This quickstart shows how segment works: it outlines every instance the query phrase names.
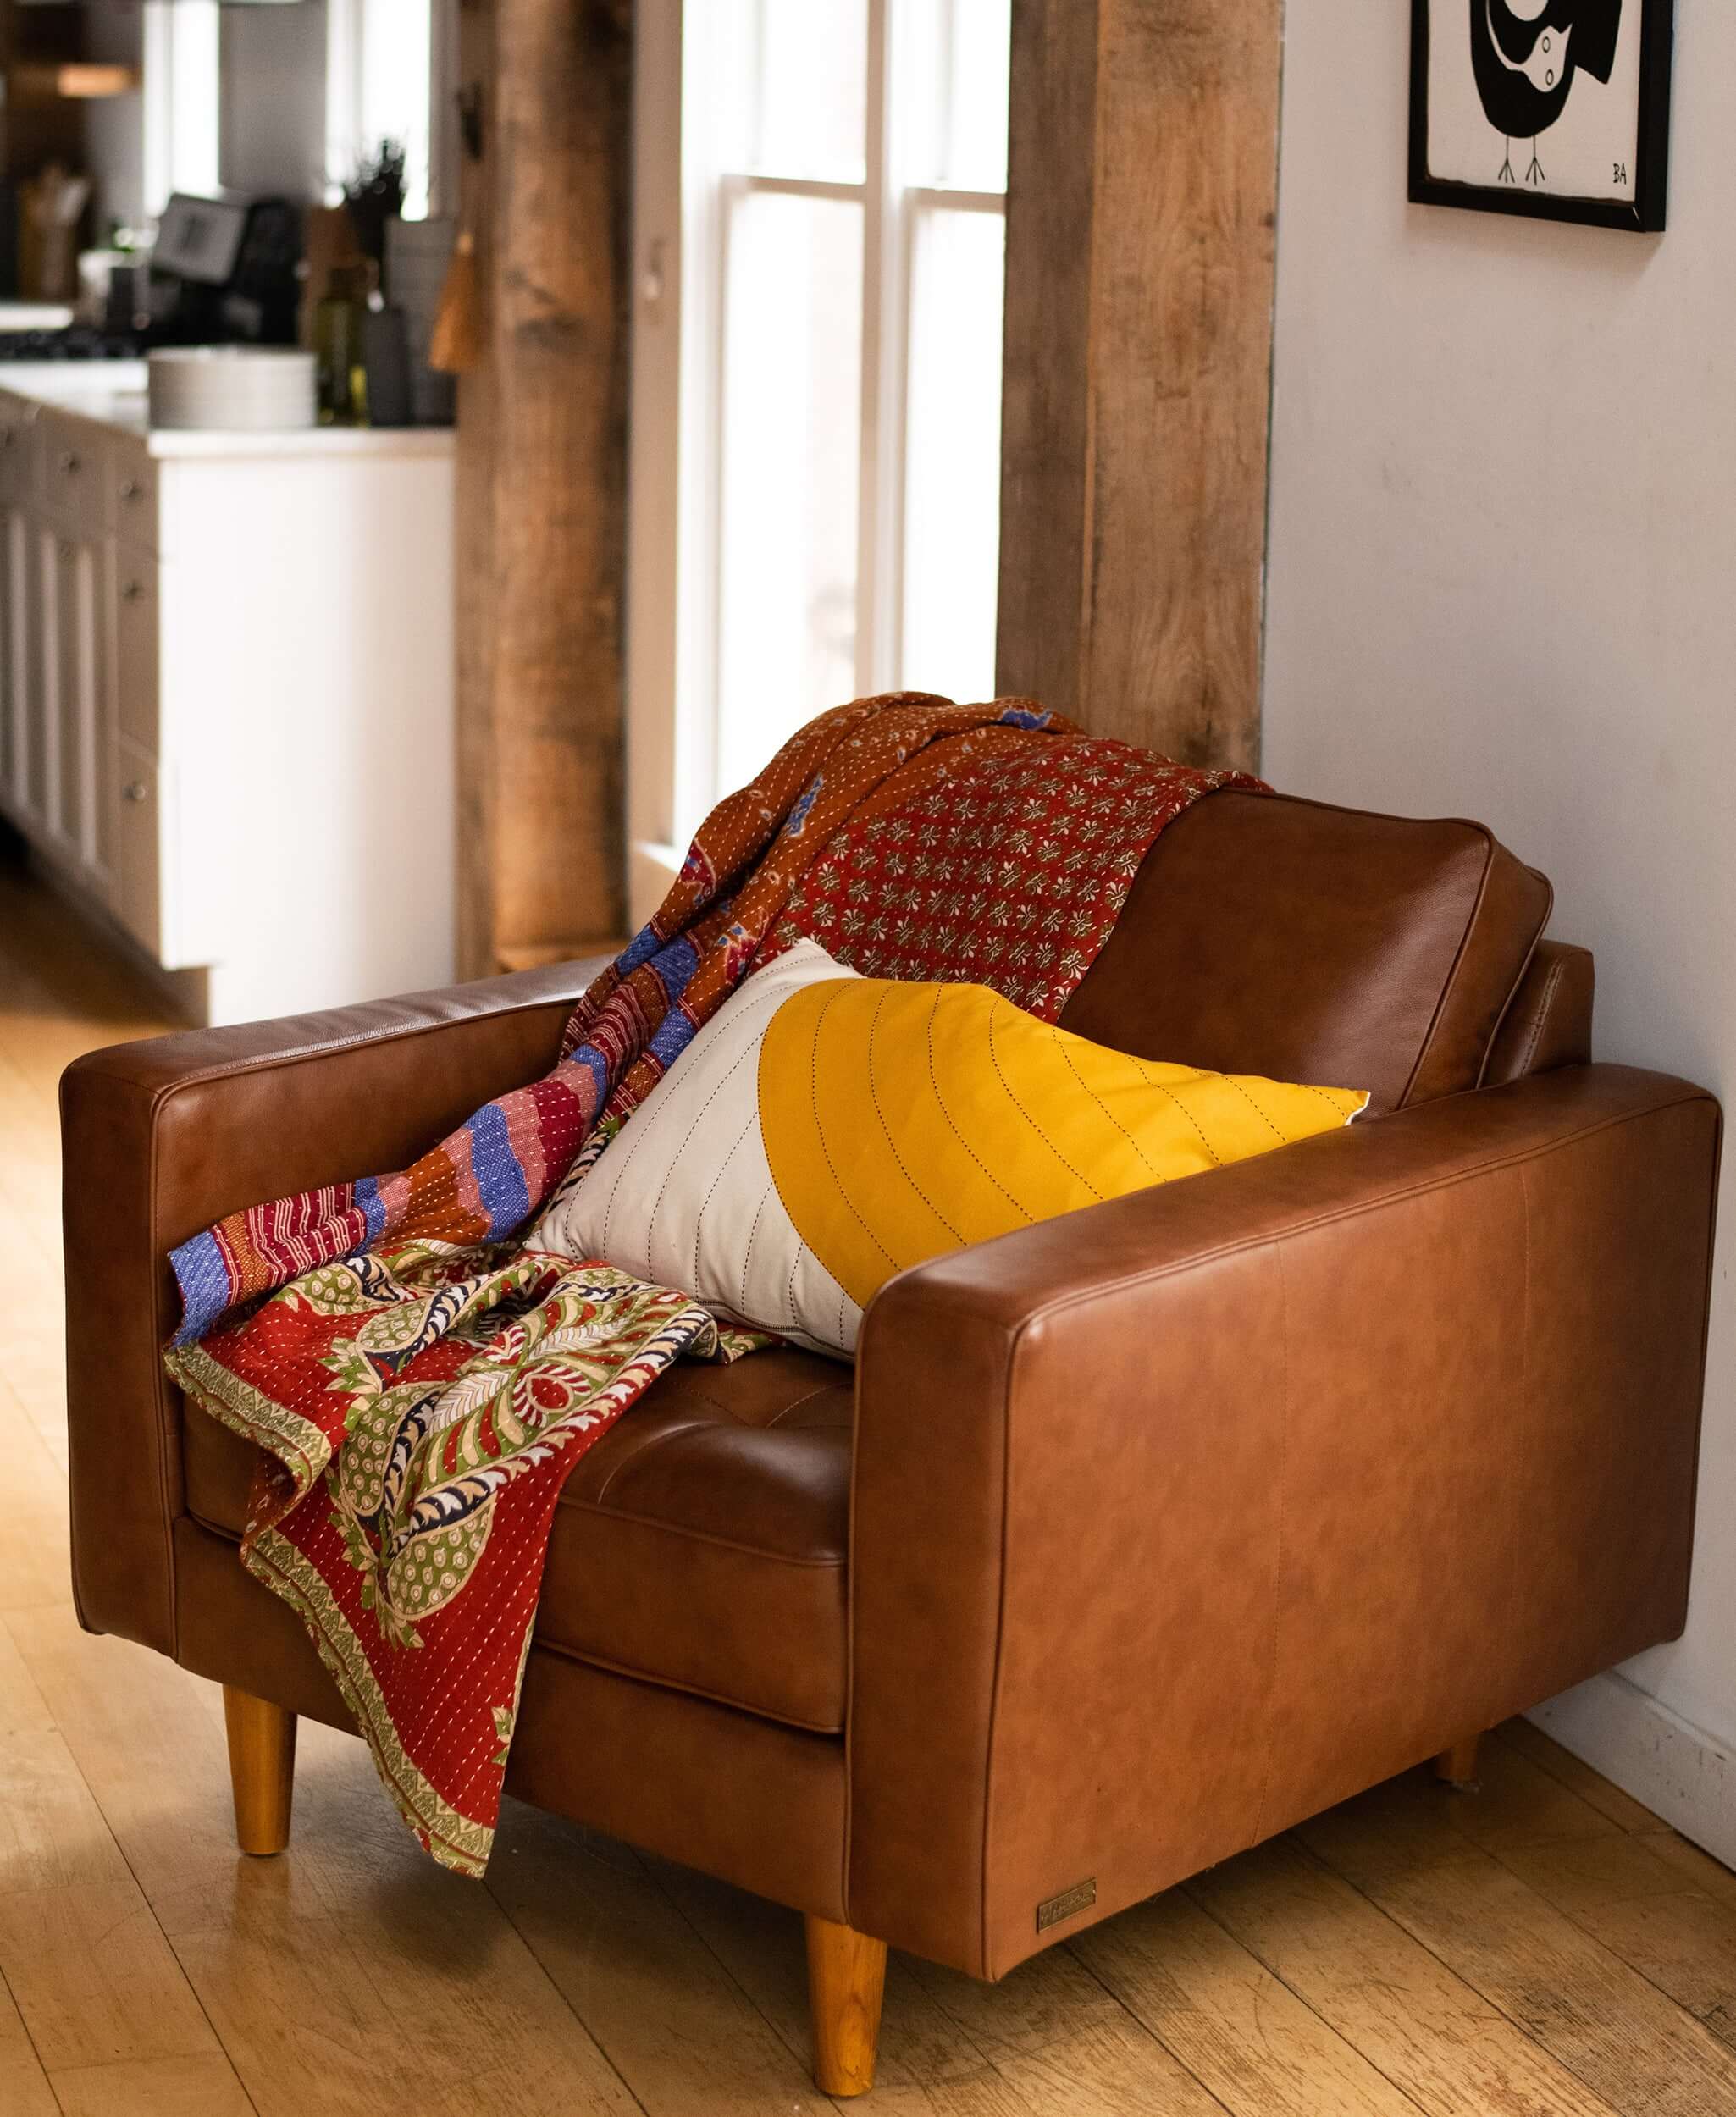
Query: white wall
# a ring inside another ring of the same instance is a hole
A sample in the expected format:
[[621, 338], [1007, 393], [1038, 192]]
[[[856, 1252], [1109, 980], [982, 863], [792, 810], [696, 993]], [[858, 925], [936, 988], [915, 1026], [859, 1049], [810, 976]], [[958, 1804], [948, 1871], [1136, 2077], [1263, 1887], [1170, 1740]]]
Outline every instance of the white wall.
[[[92, 180], [95, 237], [99, 243], [106, 240], [112, 220], [135, 224], [143, 215], [143, 97], [135, 92], [90, 102], [84, 111], [86, 165]], [[91, 59], [140, 65], [143, 56], [142, 8], [130, 4], [91, 7], [87, 12], [85, 31], [85, 54]]]
[[[1736, 1090], [1736, 136], [1730, 122], [1736, 12], [1725, 0], [1679, 0], [1671, 231], [1659, 239], [1406, 204], [1408, 8], [1396, 0], [1291, 0], [1283, 103], [1264, 770], [1282, 788], [1401, 812], [1477, 815], [1556, 882], [1555, 931], [1597, 951], [1599, 1056], [1678, 1070], [1731, 1097]], [[1727, 1184], [1709, 1377], [1698, 1545], [1689, 1632], [1625, 1673], [1712, 1751], [1736, 1752], [1736, 1184]], [[1572, 1708], [1574, 1744], [1634, 1776], [1609, 1724], [1637, 1704], [1625, 1686], [1609, 1686]], [[1736, 1858], [1736, 1773], [1725, 1773], [1730, 1814], [1700, 1833]]]
[[[323, 196], [326, 159], [327, 11], [325, 0], [301, 0], [296, 5], [224, 7], [218, 23], [219, 175], [223, 185], [249, 194], [282, 194], [302, 202]], [[133, 94], [88, 104], [85, 116], [86, 160], [93, 180], [97, 237], [103, 239], [113, 218], [135, 224], [146, 216], [144, 96]], [[86, 33], [86, 56], [138, 64], [148, 63], [141, 8], [128, 0], [90, 8]]]
[[327, 10], [323, 0], [302, 0], [296, 6], [225, 7], [220, 19], [221, 103], [219, 173], [224, 186], [250, 194], [279, 193], [298, 200], [319, 200], [323, 195], [325, 172]]

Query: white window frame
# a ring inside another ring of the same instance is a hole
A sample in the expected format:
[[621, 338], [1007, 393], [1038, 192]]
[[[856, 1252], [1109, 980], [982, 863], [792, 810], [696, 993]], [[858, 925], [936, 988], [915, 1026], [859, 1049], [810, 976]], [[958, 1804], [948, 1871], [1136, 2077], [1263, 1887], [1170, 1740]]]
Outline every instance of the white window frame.
[[[370, 0], [327, 0], [327, 46], [325, 110], [325, 165], [329, 202], [336, 203], [362, 155], [373, 152], [386, 129], [376, 115], [378, 81], [370, 77], [368, 32]], [[424, 138], [425, 166], [413, 157], [406, 175], [406, 218], [417, 218], [441, 210], [445, 77], [450, 64], [448, 47], [456, 34], [456, 10], [449, 0], [429, 0], [428, 68], [430, 93]], [[187, 0], [169, 0], [171, 5], [185, 5]]]
[[221, 101], [218, 0], [145, 0], [142, 29], [142, 204], [147, 218], [158, 218], [174, 191], [208, 196], [218, 189]]
[[[636, 19], [632, 392], [626, 671], [630, 912], [636, 925], [656, 906], [680, 863], [689, 835], [716, 795], [715, 703], [718, 689], [722, 352], [727, 196], [755, 191], [860, 202], [864, 207], [863, 339], [855, 682], [859, 695], [898, 688], [903, 655], [904, 463], [910, 342], [909, 308], [916, 222], [930, 208], [1005, 215], [1005, 193], [902, 183], [903, 144], [894, 135], [898, 36], [914, 4], [941, 7], [951, 20], [951, 0], [867, 0], [868, 53], [864, 182], [716, 171], [721, 156], [705, 150], [696, 124], [714, 108], [718, 61], [710, 40], [725, 29], [716, 0], [640, 0]], [[683, 432], [710, 436], [708, 459], [683, 478], [679, 442]], [[684, 156], [683, 134], [702, 151]]]

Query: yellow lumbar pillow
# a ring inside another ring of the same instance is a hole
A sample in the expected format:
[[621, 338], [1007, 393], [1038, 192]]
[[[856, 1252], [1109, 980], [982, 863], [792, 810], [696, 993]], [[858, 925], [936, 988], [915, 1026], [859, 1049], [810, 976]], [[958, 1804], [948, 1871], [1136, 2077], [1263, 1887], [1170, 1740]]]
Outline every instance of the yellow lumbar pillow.
[[695, 1036], [651, 1097], [574, 1189], [561, 1193], [528, 1239], [531, 1247], [605, 1261], [820, 1351], [849, 1355], [872, 1294], [897, 1269], [1123, 1192], [1202, 1171], [1348, 1122], [1367, 1104], [1363, 1093], [1225, 1076], [1116, 1053], [1037, 1020], [983, 987], [865, 981], [807, 939], [749, 976]]
[[892, 1274], [939, 1254], [1138, 1189], [1208, 1170], [1349, 1123], [1368, 1106], [1367, 1092], [1218, 1074], [1116, 1053], [1037, 1019], [980, 985], [906, 983], [843, 976], [800, 986], [771, 1014], [760, 1045], [757, 1105], [766, 1156], [782, 1204], [801, 1241], [859, 1310]]

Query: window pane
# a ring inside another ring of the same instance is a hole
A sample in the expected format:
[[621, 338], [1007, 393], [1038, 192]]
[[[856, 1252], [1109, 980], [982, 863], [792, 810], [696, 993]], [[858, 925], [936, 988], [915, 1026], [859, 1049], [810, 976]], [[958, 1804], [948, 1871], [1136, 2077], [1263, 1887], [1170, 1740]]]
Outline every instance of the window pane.
[[914, 185], [991, 191], [1005, 190], [1011, 0], [908, 0], [899, 17], [898, 121], [903, 179]]
[[943, 181], [954, 188], [998, 191], [1005, 190], [1009, 88], [1010, 0], [951, 0], [954, 33], [951, 71], [951, 132]]
[[745, 782], [790, 732], [816, 712], [854, 696], [860, 402], [862, 208], [854, 202], [753, 192], [737, 197], [729, 213], [721, 427], [717, 783], [720, 793]]
[[760, 54], [757, 124], [753, 129], [755, 166], [760, 173], [860, 181], [864, 177], [866, 49], [866, 0], [749, 0], [750, 13], [757, 18]]
[[158, 216], [174, 190], [206, 195], [219, 188], [219, 11], [215, 0], [148, 0], [144, 17], [142, 119], [145, 213]]
[[915, 218], [913, 265], [905, 495], [903, 683], [970, 701], [992, 696], [997, 600], [1004, 222], [997, 212], [928, 209]]
[[395, 140], [406, 151], [405, 216], [412, 219], [425, 216], [428, 209], [431, 45], [432, 35], [430, 0], [359, 0], [361, 35], [357, 156], [375, 154], [383, 139]]

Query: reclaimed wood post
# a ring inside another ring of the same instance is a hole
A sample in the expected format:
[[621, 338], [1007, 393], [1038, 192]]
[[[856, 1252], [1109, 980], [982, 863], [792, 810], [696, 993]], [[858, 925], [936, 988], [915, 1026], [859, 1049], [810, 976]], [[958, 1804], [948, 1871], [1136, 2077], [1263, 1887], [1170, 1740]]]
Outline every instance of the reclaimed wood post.
[[622, 633], [626, 544], [627, 259], [631, 108], [632, 0], [462, 0], [460, 85], [478, 91], [480, 156], [464, 156], [465, 224], [473, 234], [482, 357], [460, 380], [458, 450], [458, 965], [465, 977], [580, 954], [618, 938], [625, 918]]
[[1249, 768], [1258, 764], [1282, 0], [1015, 0], [1008, 218], [1006, 343], [998, 687], [1077, 712], [1086, 725], [1196, 763]]

